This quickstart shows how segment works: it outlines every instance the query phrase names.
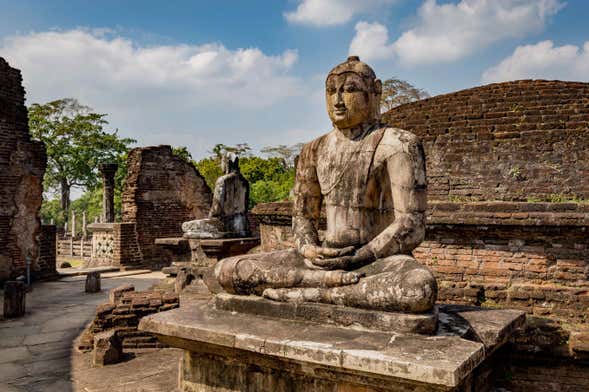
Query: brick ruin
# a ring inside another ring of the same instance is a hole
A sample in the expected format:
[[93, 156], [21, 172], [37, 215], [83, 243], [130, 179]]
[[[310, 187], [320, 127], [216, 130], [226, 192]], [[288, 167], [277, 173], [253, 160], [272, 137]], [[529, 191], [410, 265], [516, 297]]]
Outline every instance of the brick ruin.
[[422, 139], [427, 158], [428, 200], [458, 201], [491, 200], [532, 201], [557, 201], [569, 199], [589, 199], [589, 181], [579, 181], [589, 176], [589, 83], [534, 80], [523, 80], [515, 82], [497, 83], [438, 96], [395, 108], [383, 115], [383, 121], [414, 133]]
[[[589, 96], [589, 84], [557, 81], [531, 81], [527, 80], [487, 85], [431, 98], [395, 108], [383, 116], [386, 123], [415, 132], [423, 141], [426, 154], [429, 204], [426, 239], [414, 252], [415, 257], [435, 272], [440, 287], [439, 298], [441, 302], [523, 309], [530, 315], [527, 330], [517, 337], [515, 348], [510, 354], [518, 358], [509, 371], [514, 376], [503, 384], [511, 390], [563, 390], [587, 390], [589, 382], [583, 362], [569, 361], [589, 358], [589, 180]], [[293, 247], [290, 201], [257, 205], [252, 212], [260, 222], [261, 251]]]
[[122, 198], [122, 219], [124, 223], [134, 223], [136, 227], [137, 239], [143, 260], [153, 260], [159, 258], [159, 251], [154, 242], [156, 238], [169, 237], [179, 237], [183, 235], [181, 224], [186, 221], [207, 217], [212, 202], [212, 193], [202, 176], [194, 166], [175, 156], [170, 146], [163, 145], [133, 149], [129, 154], [128, 161], [128, 172]]
[[[32, 141], [29, 133], [27, 111], [25, 104], [25, 95], [20, 71], [10, 67], [4, 59], [0, 57], [0, 245], [0, 282], [26, 273], [26, 256], [31, 256], [31, 272], [33, 277], [40, 277], [55, 274], [55, 252], [50, 246], [51, 239], [47, 238], [54, 231], [53, 227], [42, 227], [39, 216], [42, 200], [43, 187], [42, 182], [47, 160], [44, 143]], [[40, 248], [48, 250], [41, 253]]]
[[96, 315], [94, 319], [81, 336], [77, 343], [77, 348], [82, 351], [91, 351], [94, 346], [94, 335], [107, 331], [116, 331], [117, 335], [122, 341], [123, 349], [130, 351], [138, 349], [166, 347], [157, 340], [156, 336], [146, 332], [138, 331], [137, 327], [141, 318], [149, 314], [171, 310], [179, 307], [179, 297], [174, 293], [160, 291], [156, 290], [136, 292], [133, 285], [123, 285], [112, 289], [109, 293], [109, 302], [97, 306]]

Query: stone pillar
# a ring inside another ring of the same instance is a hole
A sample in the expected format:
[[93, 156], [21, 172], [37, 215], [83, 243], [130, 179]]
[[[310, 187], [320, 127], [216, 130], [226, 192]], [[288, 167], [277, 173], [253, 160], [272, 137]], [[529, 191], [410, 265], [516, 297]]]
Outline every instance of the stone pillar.
[[24, 282], [18, 281], [7, 281], [4, 286], [4, 310], [3, 308], [4, 317], [9, 318], [20, 317], [24, 316], [25, 312], [26, 286]]
[[76, 237], [76, 218], [75, 213], [76, 212], [72, 211], [71, 216], [71, 237], [74, 238]]
[[114, 178], [115, 174], [119, 164], [113, 163], [104, 163], [99, 165], [99, 169], [102, 173], [103, 185], [103, 200], [102, 219], [102, 223], [109, 223], [114, 222], [115, 218], [114, 203], [114, 185], [115, 187]]
[[85, 238], [87, 237], [87, 216], [86, 211], [83, 211], [82, 216], [82, 237]]

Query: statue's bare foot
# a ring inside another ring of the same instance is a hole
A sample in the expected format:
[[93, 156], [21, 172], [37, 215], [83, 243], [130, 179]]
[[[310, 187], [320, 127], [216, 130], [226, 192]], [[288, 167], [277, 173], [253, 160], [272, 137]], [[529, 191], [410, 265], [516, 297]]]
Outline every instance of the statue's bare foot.
[[264, 290], [263, 297], [276, 301], [283, 302], [301, 303], [304, 302], [320, 302], [321, 294], [322, 289], [316, 288], [301, 288], [273, 289], [269, 288]]
[[303, 270], [302, 274], [302, 278], [296, 286], [297, 287], [335, 287], [359, 283], [360, 278], [365, 274], [354, 272], [350, 272], [339, 270], [328, 271], [318, 270]]

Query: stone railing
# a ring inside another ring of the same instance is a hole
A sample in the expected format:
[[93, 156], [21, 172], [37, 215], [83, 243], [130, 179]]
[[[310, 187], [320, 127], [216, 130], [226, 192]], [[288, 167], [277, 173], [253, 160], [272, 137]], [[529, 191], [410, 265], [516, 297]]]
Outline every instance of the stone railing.
[[92, 251], [90, 259], [87, 263], [87, 267], [104, 266], [113, 266], [134, 265], [142, 263], [142, 256], [137, 240], [136, 227], [134, 223], [95, 223], [88, 225], [88, 230], [92, 235]]

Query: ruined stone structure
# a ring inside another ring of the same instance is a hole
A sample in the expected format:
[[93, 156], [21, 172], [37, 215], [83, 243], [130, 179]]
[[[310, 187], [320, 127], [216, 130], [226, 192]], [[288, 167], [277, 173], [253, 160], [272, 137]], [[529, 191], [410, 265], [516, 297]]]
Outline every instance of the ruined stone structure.
[[[178, 388], [183, 391], [341, 391], [474, 391], [492, 385], [496, 353], [525, 321], [525, 313], [517, 310], [484, 310], [456, 305], [434, 306], [437, 293], [436, 280], [428, 268], [414, 259], [410, 253], [422, 242], [425, 234], [426, 192], [425, 159], [419, 139], [409, 132], [379, 122], [381, 83], [370, 67], [352, 56], [331, 71], [326, 80], [327, 109], [334, 130], [303, 147], [297, 166], [292, 213], [293, 248], [231, 257], [219, 261], [204, 281], [215, 296], [213, 302], [205, 298], [194, 299], [187, 307], [142, 318], [138, 329], [156, 334], [164, 343], [184, 349]], [[323, 203], [325, 224], [320, 224]]]
[[423, 142], [427, 159], [428, 197], [430, 201], [471, 201], [475, 200], [552, 201], [576, 198], [589, 200], [589, 181], [581, 181], [589, 177], [589, 83], [531, 80], [492, 84], [434, 97], [395, 108], [383, 115], [383, 121], [415, 133]]
[[129, 154], [128, 161], [128, 173], [122, 198], [122, 219], [124, 223], [132, 223], [136, 225], [137, 240], [144, 260], [150, 260], [158, 257], [158, 249], [154, 242], [156, 238], [169, 237], [181, 237], [183, 233], [181, 228], [182, 222], [207, 217], [211, 204], [212, 194], [204, 179], [194, 166], [173, 155], [170, 146], [134, 148]]
[[[428, 189], [427, 229], [425, 239], [413, 252], [414, 257], [434, 271], [439, 283], [439, 301], [446, 302], [522, 309], [529, 313], [526, 330], [516, 336], [507, 356], [514, 361], [502, 360], [510, 364], [499, 384], [511, 390], [586, 390], [589, 386], [587, 366], [577, 360], [589, 357], [589, 180], [589, 84], [553, 81], [518, 81], [484, 86], [435, 97], [395, 108], [382, 117], [388, 123], [412, 131], [422, 139], [426, 154]], [[292, 204], [287, 202], [257, 205], [252, 212], [260, 223], [262, 251], [290, 248], [294, 242], [292, 230]], [[318, 227], [325, 228], [324, 215]]]
[[92, 350], [95, 335], [111, 331], [116, 332], [117, 337], [121, 339], [123, 348], [127, 350], [164, 347], [152, 334], [136, 330], [141, 318], [149, 314], [166, 311], [179, 307], [179, 298], [176, 294], [158, 291], [146, 291], [136, 292], [133, 285], [124, 285], [112, 289], [109, 293], [109, 302], [102, 304], [97, 307], [96, 315], [93, 321], [84, 332], [79, 340], [77, 348], [82, 351], [88, 351]]
[[55, 261], [48, 260], [48, 255], [41, 257], [39, 238], [41, 231], [41, 224], [39, 216], [42, 200], [42, 181], [46, 166], [46, 155], [43, 143], [32, 141], [29, 135], [27, 110], [24, 104], [25, 98], [20, 71], [10, 67], [4, 59], [0, 58], [0, 281], [24, 274], [26, 269], [25, 263], [28, 256], [31, 260], [31, 269], [33, 277], [55, 274]]

